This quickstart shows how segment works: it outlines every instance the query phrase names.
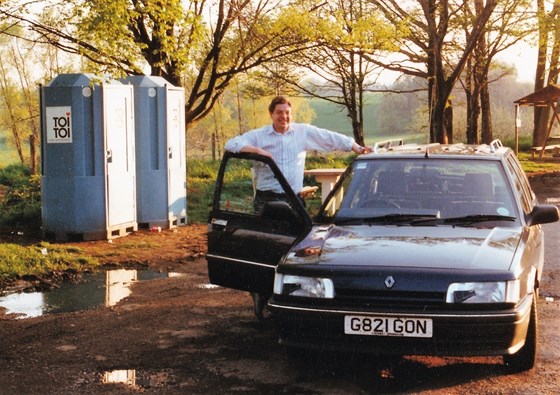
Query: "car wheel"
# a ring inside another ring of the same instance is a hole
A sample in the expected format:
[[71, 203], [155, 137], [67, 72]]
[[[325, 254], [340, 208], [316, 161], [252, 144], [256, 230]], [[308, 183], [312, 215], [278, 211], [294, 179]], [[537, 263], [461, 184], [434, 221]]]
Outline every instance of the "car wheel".
[[529, 324], [526, 338], [524, 346], [517, 352], [515, 354], [503, 356], [504, 363], [509, 371], [514, 372], [520, 372], [532, 369], [535, 365], [537, 354], [537, 348], [538, 330], [537, 326], [538, 322], [537, 313], [537, 301], [538, 295], [535, 291], [533, 298]]
[[252, 298], [253, 302], [254, 310], [255, 315], [260, 322], [265, 321], [271, 319], [271, 314], [267, 307], [269, 296], [256, 293], [251, 293]]

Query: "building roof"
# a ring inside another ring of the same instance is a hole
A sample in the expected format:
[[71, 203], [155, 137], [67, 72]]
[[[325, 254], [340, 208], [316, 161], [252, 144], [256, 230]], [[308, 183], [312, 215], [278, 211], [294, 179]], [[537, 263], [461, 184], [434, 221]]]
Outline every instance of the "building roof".
[[516, 104], [530, 106], [547, 106], [553, 103], [557, 103], [560, 98], [560, 85], [551, 84], [547, 86], [513, 102]]

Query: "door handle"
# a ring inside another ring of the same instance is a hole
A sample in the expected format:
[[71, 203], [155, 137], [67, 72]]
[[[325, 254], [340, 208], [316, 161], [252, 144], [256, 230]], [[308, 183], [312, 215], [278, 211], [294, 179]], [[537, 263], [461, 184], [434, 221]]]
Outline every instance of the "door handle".
[[228, 221], [226, 220], [213, 218], [211, 221], [211, 224], [214, 229], [219, 230], [225, 230]]
[[106, 152], [106, 157], [107, 163], [112, 163], [112, 150], [110, 149], [109, 148]]

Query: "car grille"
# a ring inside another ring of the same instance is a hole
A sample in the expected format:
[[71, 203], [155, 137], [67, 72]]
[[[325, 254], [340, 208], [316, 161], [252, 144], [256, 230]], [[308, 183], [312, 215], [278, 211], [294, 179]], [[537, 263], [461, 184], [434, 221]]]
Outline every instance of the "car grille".
[[381, 310], [391, 310], [395, 312], [408, 310], [415, 310], [420, 312], [439, 311], [449, 311], [450, 307], [454, 311], [499, 311], [511, 309], [515, 307], [513, 304], [494, 304], [490, 303], [486, 304], [471, 304], [467, 303], [449, 304], [445, 302], [446, 294], [442, 292], [387, 291], [381, 290], [365, 290], [345, 289], [337, 288], [335, 291], [335, 298], [329, 301], [325, 299], [319, 299], [315, 302], [337, 308], [362, 310], [367, 311], [372, 309]]
[[379, 305], [385, 308], [389, 306], [403, 307], [420, 306], [436, 308], [443, 306], [445, 303], [446, 294], [441, 292], [422, 292], [400, 291], [361, 290], [349, 289], [335, 289], [336, 298], [335, 296], [336, 303], [348, 306], [372, 306]]

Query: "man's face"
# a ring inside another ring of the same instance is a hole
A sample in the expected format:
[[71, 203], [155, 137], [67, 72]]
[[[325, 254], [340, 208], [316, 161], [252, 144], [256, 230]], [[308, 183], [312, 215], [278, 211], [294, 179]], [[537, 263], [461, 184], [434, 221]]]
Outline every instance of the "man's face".
[[277, 104], [274, 109], [274, 110], [270, 115], [273, 122], [273, 126], [276, 131], [282, 133], [286, 132], [289, 128], [292, 115], [291, 107], [287, 104]]

